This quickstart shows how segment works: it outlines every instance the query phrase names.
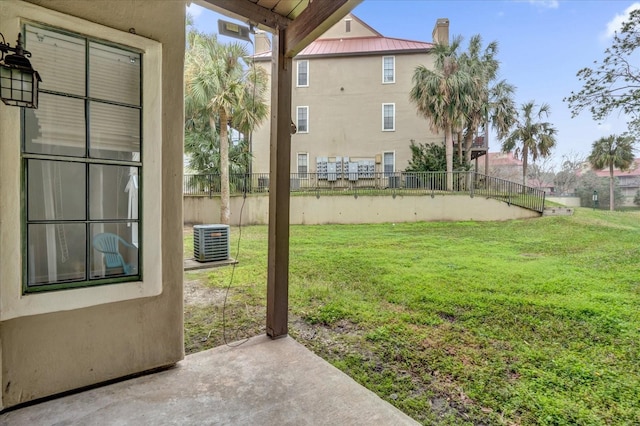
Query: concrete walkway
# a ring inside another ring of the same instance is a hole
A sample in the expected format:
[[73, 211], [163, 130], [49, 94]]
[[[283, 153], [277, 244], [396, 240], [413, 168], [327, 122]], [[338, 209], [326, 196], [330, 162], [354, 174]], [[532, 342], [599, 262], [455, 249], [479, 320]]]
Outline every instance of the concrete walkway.
[[44, 402], [1, 414], [0, 425], [239, 425], [414, 425], [418, 424], [289, 337], [272, 340], [265, 336], [258, 336], [237, 347], [223, 346], [188, 356], [174, 368], [167, 370]]

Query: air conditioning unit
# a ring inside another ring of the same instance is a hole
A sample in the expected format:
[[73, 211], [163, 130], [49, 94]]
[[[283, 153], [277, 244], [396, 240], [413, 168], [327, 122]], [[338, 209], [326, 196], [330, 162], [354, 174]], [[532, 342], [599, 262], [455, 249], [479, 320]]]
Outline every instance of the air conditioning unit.
[[230, 229], [229, 225], [217, 224], [211, 225], [196, 225], [193, 227], [194, 231], [194, 257], [196, 261], [201, 262], [221, 261], [228, 260], [230, 256]]

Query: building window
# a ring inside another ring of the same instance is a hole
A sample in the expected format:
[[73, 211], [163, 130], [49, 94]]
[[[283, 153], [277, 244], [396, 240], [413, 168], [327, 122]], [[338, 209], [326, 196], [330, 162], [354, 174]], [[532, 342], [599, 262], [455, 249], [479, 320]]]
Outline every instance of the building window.
[[309, 176], [307, 175], [308, 171], [308, 153], [298, 153], [297, 158], [297, 169], [298, 177], [301, 178], [305, 179]]
[[392, 176], [395, 170], [395, 153], [393, 152], [384, 152], [383, 155], [383, 166], [385, 178], [386, 177]]
[[383, 104], [382, 107], [382, 131], [395, 131], [395, 104], [390, 103], [388, 104]]
[[382, 62], [383, 66], [382, 74], [383, 72], [382, 80], [383, 84], [395, 83], [395, 56], [384, 56]]
[[297, 121], [296, 125], [297, 129], [297, 133], [309, 133], [308, 113], [309, 107], [307, 106], [301, 106], [297, 108]]
[[345, 22], [345, 32], [347, 33], [351, 32], [351, 19], [346, 19]]
[[309, 87], [309, 64], [308, 60], [298, 60], [297, 63], [297, 87]]
[[31, 292], [125, 281], [136, 281], [141, 278], [140, 257], [140, 179], [143, 169], [141, 158], [142, 140], [142, 54], [136, 51], [79, 35], [30, 25], [25, 30], [27, 47], [33, 56], [34, 66], [44, 78], [40, 90], [39, 109], [23, 109], [22, 155], [25, 233], [23, 250], [24, 292]]

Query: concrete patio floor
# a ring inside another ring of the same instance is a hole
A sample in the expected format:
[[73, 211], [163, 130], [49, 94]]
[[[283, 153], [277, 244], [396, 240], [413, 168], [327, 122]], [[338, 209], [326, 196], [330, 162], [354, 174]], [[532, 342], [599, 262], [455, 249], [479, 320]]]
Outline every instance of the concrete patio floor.
[[258, 336], [237, 347], [223, 346], [188, 356], [174, 368], [43, 402], [0, 414], [0, 425], [248, 425], [412, 425], [419, 424], [289, 337], [273, 340], [265, 336]]

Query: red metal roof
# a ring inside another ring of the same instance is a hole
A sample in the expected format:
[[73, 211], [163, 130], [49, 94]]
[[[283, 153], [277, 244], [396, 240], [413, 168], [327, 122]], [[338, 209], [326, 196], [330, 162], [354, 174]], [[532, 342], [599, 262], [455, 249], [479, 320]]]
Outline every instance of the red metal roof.
[[[319, 39], [313, 42], [299, 53], [296, 57], [331, 56], [338, 56], [361, 55], [384, 53], [398, 53], [425, 52], [433, 48], [432, 43], [377, 36], [372, 37], [358, 37], [338, 39]], [[259, 60], [265, 60], [271, 58], [271, 50], [254, 55], [254, 59]]]
[[[614, 167], [614, 177], [630, 176], [631, 177], [640, 176], [640, 158], [634, 160], [634, 162], [631, 166], [629, 171], [621, 171]], [[601, 170], [594, 170], [597, 176], [604, 177], [609, 177], [609, 169], [608, 168]]]
[[298, 56], [333, 56], [363, 54], [369, 54], [387, 52], [427, 51], [434, 47], [432, 43], [384, 37], [355, 37], [353, 38], [331, 39], [318, 39], [301, 51]]

